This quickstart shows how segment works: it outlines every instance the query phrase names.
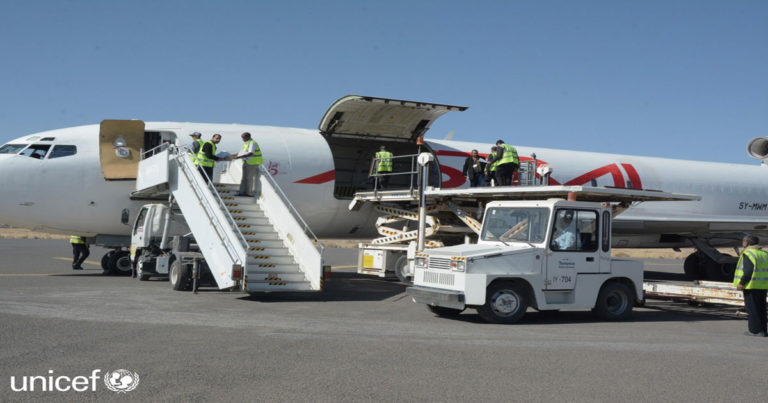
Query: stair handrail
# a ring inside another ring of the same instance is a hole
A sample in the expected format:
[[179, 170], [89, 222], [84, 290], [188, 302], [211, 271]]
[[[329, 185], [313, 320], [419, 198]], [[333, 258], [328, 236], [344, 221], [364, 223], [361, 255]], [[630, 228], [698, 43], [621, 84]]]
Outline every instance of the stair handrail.
[[315, 244], [319, 246], [320, 253], [322, 254], [324, 250], [324, 245], [320, 242], [318, 238], [314, 233], [295, 207], [291, 202], [277, 182], [267, 169], [263, 165], [259, 165], [259, 169], [261, 173], [269, 182], [283, 202], [294, 217], [303, 227], [305, 233], [311, 237]]
[[[211, 192], [218, 204], [218, 206], [228, 222], [230, 228], [232, 228], [244, 252], [243, 256], [239, 255], [229, 239], [225, 231], [223, 234], [223, 225], [215, 214], [209, 212], [207, 203], [201, 203], [209, 218], [213, 221], [215, 221], [214, 226], [220, 239], [224, 242], [225, 248], [232, 259], [238, 264], [245, 266], [245, 258], [248, 248], [246, 239], [242, 234], [234, 219], [224, 203], [210, 178], [206, 181], [207, 175], [203, 172], [199, 172], [206, 176], [205, 180], [208, 188]], [[182, 171], [189, 181], [201, 202], [205, 199], [197, 181], [196, 174], [200, 171], [189, 167], [193, 163], [191, 157], [192, 154], [188, 147], [184, 146], [180, 147], [175, 146], [171, 146], [171, 152], [174, 152], [175, 158], [182, 168]]]

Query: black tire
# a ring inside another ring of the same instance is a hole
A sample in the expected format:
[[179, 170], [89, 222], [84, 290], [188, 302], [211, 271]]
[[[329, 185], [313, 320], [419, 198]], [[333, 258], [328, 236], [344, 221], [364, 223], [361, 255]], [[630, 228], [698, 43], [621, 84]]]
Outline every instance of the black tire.
[[732, 282], [735, 274], [735, 264], [729, 263], [718, 263], [706, 257], [706, 262], [704, 266], [704, 271], [706, 275], [706, 279], [711, 281], [728, 282]]
[[169, 279], [172, 289], [178, 291], [190, 291], [192, 287], [192, 271], [190, 265], [182, 265], [178, 260], [174, 259], [169, 268]]
[[613, 321], [625, 320], [630, 314], [634, 305], [634, 293], [629, 286], [618, 282], [612, 281], [604, 284], [599, 292], [595, 306], [592, 311], [604, 320]]
[[137, 277], [139, 281], [148, 281], [151, 276], [148, 274], [144, 274], [143, 269], [143, 265], [144, 265], [142, 261], [137, 262], [137, 269], [136, 267], [137, 273]]
[[130, 253], [127, 251], [114, 251], [108, 262], [108, 266], [110, 269], [113, 275], [124, 276], [131, 276], [133, 267], [130, 258]]
[[449, 308], [437, 306], [427, 305], [428, 310], [434, 314], [441, 317], [456, 317], [460, 315], [465, 309], [459, 309]]
[[490, 285], [486, 292], [486, 302], [483, 306], [476, 308], [479, 314], [485, 321], [493, 323], [510, 324], [518, 322], [525, 314], [529, 304], [529, 297], [526, 288], [519, 284], [510, 282], [501, 282]]
[[698, 280], [702, 279], [702, 269], [700, 264], [700, 260], [698, 252], [694, 252], [687, 257], [684, 262], [684, 272], [687, 280]]
[[107, 252], [102, 258], [101, 261], [101, 266], [103, 270], [103, 275], [112, 275], [113, 273], [112, 269], [110, 268], [109, 263], [113, 256], [114, 256], [115, 250]]
[[405, 272], [407, 269], [408, 262], [406, 254], [398, 258], [395, 264], [395, 274], [400, 282], [407, 284], [411, 284], [412, 282], [411, 276], [408, 276]]

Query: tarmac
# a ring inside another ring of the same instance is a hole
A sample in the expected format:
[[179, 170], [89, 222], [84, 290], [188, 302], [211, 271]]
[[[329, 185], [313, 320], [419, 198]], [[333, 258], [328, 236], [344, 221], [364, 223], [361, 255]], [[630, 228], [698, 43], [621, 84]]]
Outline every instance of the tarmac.
[[[355, 274], [356, 250], [331, 248], [325, 258], [335, 268], [322, 293], [272, 294], [255, 299], [240, 293], [204, 289], [198, 294], [172, 291], [167, 281], [140, 282], [129, 277], [102, 277], [99, 262], [105, 250], [93, 247], [84, 271], [71, 271], [71, 249], [66, 240], [0, 240], [0, 401], [355, 401], [768, 401], [768, 338], [745, 338], [746, 321], [727, 307], [700, 309], [683, 304], [650, 301], [645, 307], [637, 308], [628, 322], [604, 323], [585, 310], [542, 313], [532, 310], [516, 325], [485, 324], [472, 309], [453, 319], [438, 318], [405, 296], [403, 284]], [[111, 392], [100, 379], [95, 391], [13, 391], [24, 376], [88, 376], [98, 369], [104, 374], [117, 369], [133, 370], [141, 379], [134, 390], [124, 393]], [[680, 260], [645, 260], [648, 277], [677, 279], [682, 271]]]

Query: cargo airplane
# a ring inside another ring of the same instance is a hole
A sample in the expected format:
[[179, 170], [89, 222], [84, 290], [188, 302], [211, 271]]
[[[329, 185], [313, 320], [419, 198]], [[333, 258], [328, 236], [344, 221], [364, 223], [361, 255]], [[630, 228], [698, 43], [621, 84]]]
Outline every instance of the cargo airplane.
[[[336, 100], [322, 118], [318, 130], [250, 125], [106, 120], [99, 124], [46, 131], [20, 137], [0, 147], [0, 223], [52, 233], [83, 235], [94, 243], [114, 249], [101, 260], [106, 272], [127, 270], [126, 252], [119, 249], [128, 246], [132, 223], [145, 201], [131, 199], [142, 149], [147, 151], [165, 142], [188, 144], [190, 132], [201, 132], [205, 141], [218, 132], [223, 138], [217, 149], [236, 153], [241, 147], [240, 133], [250, 132], [262, 149], [265, 166], [317, 235], [328, 238], [373, 238], [377, 214], [373, 209], [348, 210], [349, 201], [356, 191], [372, 189], [368, 176], [371, 158], [382, 144], [397, 156], [429, 151], [437, 157], [431, 183], [441, 182], [443, 189], [469, 186], [460, 169], [472, 148], [487, 154], [492, 144], [432, 139], [420, 140], [437, 118], [450, 111], [464, 111], [466, 107], [352, 95]], [[624, 188], [651, 189], [701, 195], [701, 201], [639, 203], [615, 219], [612, 241], [613, 247], [636, 248], [665, 248], [696, 247], [696, 251], [685, 259], [685, 270], [691, 277], [722, 280], [732, 277], [734, 258], [716, 251], [717, 246], [736, 246], [745, 232], [768, 237], [768, 193], [766, 165], [741, 165], [550, 149], [517, 145], [515, 137], [500, 136], [516, 147], [523, 161], [534, 155], [552, 168], [551, 184], [609, 186]], [[768, 157], [768, 137], [759, 137], [748, 143], [748, 154], [763, 161]], [[228, 163], [217, 163], [215, 177], [224, 182], [233, 171]], [[410, 177], [393, 175], [389, 187], [408, 186]]]

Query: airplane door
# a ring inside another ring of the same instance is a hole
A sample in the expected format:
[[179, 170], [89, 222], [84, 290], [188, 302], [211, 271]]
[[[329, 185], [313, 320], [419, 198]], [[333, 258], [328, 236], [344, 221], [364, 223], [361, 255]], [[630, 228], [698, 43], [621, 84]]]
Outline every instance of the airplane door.
[[144, 122], [139, 120], [103, 120], [100, 125], [99, 146], [101, 167], [106, 180], [124, 180], [137, 179], [138, 165], [141, 157], [140, 152], [144, 144]]
[[597, 237], [598, 212], [592, 210], [558, 209], [555, 215], [555, 220], [549, 247], [546, 270], [546, 289], [551, 290], [569, 290], [575, 287], [578, 273], [600, 273], [599, 241]]

